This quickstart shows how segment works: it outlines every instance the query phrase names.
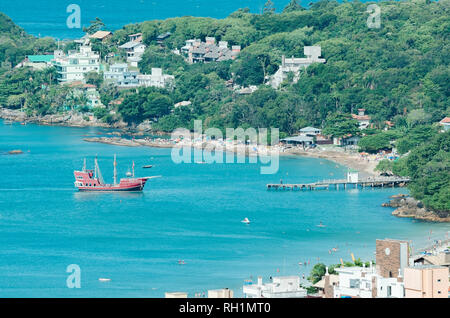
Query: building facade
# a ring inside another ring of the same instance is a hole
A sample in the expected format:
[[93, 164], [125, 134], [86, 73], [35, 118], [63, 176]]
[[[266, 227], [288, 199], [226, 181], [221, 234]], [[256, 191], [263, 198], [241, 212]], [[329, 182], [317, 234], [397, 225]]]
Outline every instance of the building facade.
[[307, 295], [307, 291], [300, 287], [300, 277], [296, 276], [285, 276], [281, 277], [273, 277], [271, 283], [262, 284], [262, 278], [258, 276], [258, 280], [257, 284], [243, 285], [243, 292], [246, 298], [305, 298]]
[[390, 239], [386, 239], [382, 240], [376, 240], [376, 264], [377, 270], [382, 277], [390, 278], [397, 277], [403, 273], [403, 269], [409, 266], [409, 245], [407, 241], [396, 240]]
[[448, 298], [449, 280], [449, 268], [442, 266], [425, 265], [419, 266], [405, 268], [404, 272], [405, 296], [407, 298]]
[[54, 55], [55, 57], [52, 61], [52, 65], [55, 67], [58, 74], [58, 81], [62, 84], [77, 81], [85, 82], [85, 74], [92, 72], [100, 73], [100, 55], [96, 52], [92, 51], [88, 41], [86, 41], [80, 46], [79, 51], [69, 51], [67, 55], [66, 55], [60, 50], [55, 51]]
[[297, 83], [299, 79], [301, 70], [306, 68], [310, 65], [314, 63], [325, 63], [326, 59], [320, 58], [321, 54], [321, 46], [304, 46], [304, 54], [307, 58], [287, 58], [283, 55], [281, 59], [281, 65], [277, 71], [270, 79], [268, 83], [270, 85], [276, 89], [280, 86], [282, 82], [288, 79], [289, 73], [293, 73], [293, 82]]

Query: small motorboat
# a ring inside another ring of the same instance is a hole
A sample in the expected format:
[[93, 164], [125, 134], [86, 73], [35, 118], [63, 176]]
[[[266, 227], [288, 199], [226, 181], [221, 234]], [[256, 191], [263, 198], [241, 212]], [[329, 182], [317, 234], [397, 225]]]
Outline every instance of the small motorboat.
[[321, 221], [319, 225], [316, 226], [319, 227], [326, 227], [326, 225], [324, 225]]
[[99, 278], [98, 280], [101, 282], [108, 282], [112, 280], [109, 278]]
[[145, 169], [152, 168], [152, 165], [144, 165], [145, 166], [141, 167]]
[[250, 224], [250, 220], [248, 218], [244, 218], [241, 222], [246, 224]]
[[198, 161], [195, 163], [200, 164], [206, 164], [206, 162], [204, 161]]

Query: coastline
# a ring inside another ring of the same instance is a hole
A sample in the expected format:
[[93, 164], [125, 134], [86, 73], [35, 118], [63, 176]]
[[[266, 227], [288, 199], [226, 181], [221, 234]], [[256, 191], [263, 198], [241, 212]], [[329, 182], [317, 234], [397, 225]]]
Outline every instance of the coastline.
[[[288, 155], [309, 157], [314, 158], [326, 159], [358, 171], [365, 176], [375, 176], [379, 174], [374, 170], [378, 162], [375, 157], [363, 157], [357, 152], [331, 146], [319, 146], [314, 149], [308, 149], [304, 150], [298, 147], [290, 148], [277, 147], [274, 149], [254, 145], [244, 148], [240, 144], [235, 147], [223, 147], [224, 143], [202, 142], [192, 144], [194, 148], [202, 149], [221, 150], [247, 155], [269, 154], [273, 151], [277, 151], [282, 156]], [[148, 131], [148, 127], [138, 127], [134, 131], [129, 129], [126, 123], [122, 122], [118, 122], [112, 125], [103, 122], [92, 116], [88, 120], [81, 114], [73, 112], [69, 112], [64, 115], [28, 116], [19, 110], [13, 110], [0, 107], [0, 118], [20, 122], [29, 122], [42, 125], [51, 125], [73, 127], [95, 127], [115, 129], [120, 129], [124, 133], [135, 136], [140, 136], [144, 134], [144, 131]], [[96, 138], [85, 138], [84, 140], [90, 142], [96, 142], [120, 146], [136, 147], [141, 146], [164, 148], [181, 147], [187, 145], [182, 143], [175, 144], [169, 140], [163, 139], [157, 139], [153, 141], [141, 138], [132, 140], [118, 137], [100, 137]], [[163, 135], [163, 132], [154, 132], [153, 135]]]
[[297, 156], [326, 159], [358, 171], [363, 175], [368, 176], [374, 176], [378, 175], [374, 170], [377, 164], [376, 160], [363, 157], [358, 153], [349, 151], [339, 150], [337, 148], [328, 146], [319, 146], [314, 149], [288, 148], [281, 146], [242, 145], [242, 144], [223, 141], [198, 141], [188, 142], [180, 141], [176, 142], [168, 139], [157, 138], [152, 140], [143, 138], [137, 139], [138, 138], [129, 139], [118, 137], [94, 137], [82, 139], [87, 142], [95, 142], [119, 146], [136, 147], [147, 146], [145, 147], [168, 148], [173, 148], [190, 147], [200, 149], [223, 151], [249, 156], [255, 156], [260, 155], [264, 156], [278, 153], [281, 156]]

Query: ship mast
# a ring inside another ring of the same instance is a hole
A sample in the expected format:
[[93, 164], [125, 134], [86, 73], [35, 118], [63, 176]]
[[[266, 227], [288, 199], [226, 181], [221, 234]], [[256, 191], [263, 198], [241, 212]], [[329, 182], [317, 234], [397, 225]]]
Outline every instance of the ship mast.
[[132, 169], [132, 176], [134, 179], [135, 175], [134, 167], [135, 165], [133, 160]]
[[94, 179], [97, 179], [97, 171], [98, 167], [97, 156], [95, 158], [95, 162], [94, 175]]
[[114, 185], [118, 184], [117, 183], [117, 177], [116, 164], [117, 166], [116, 159], [116, 155], [114, 155]]

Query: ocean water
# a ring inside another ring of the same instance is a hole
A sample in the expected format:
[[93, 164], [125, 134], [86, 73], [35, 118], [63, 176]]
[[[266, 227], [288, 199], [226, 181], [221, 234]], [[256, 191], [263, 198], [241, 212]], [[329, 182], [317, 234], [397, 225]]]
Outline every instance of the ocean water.
[[[122, 28], [126, 24], [141, 22], [151, 20], [182, 16], [195, 16], [219, 18], [224, 18], [238, 9], [247, 7], [254, 13], [260, 12], [267, 0], [224, 0], [213, 2], [206, 0], [130, 0], [126, 1], [120, 0], [46, 0], [42, 1], [22, 0], [18, 2], [1, 0], [0, 5], [0, 11], [11, 17], [13, 21], [30, 33], [36, 36], [50, 36], [61, 39], [71, 39], [81, 37], [84, 33], [79, 29], [69, 29], [66, 24], [67, 17], [71, 14], [66, 9], [71, 4], [79, 4], [81, 11], [81, 26], [88, 26], [95, 17], [100, 17], [108, 29], [115, 30]], [[273, 0], [276, 10], [280, 11], [288, 4], [290, 0]], [[302, 0], [302, 4], [306, 7], [310, 1]]]
[[[164, 297], [165, 291], [187, 291], [191, 297], [198, 292], [227, 287], [233, 289], [236, 296], [242, 296], [243, 280], [262, 276], [265, 282], [269, 276], [308, 274], [315, 262], [339, 263], [340, 258], [351, 260], [351, 253], [364, 260], [374, 260], [375, 238], [411, 239], [414, 248], [427, 244], [432, 230], [432, 239], [441, 238], [450, 226], [392, 217], [392, 209], [380, 207], [390, 195], [407, 191], [403, 189], [368, 189], [364, 190], [284, 192], [266, 191], [265, 184], [271, 182], [306, 182], [320, 179], [345, 177], [346, 168], [328, 160], [305, 158], [280, 158], [280, 170], [274, 175], [260, 175], [260, 164], [175, 164], [171, 159], [171, 149], [121, 147], [82, 141], [85, 136], [105, 135], [106, 131], [98, 128], [76, 128], [13, 124], [5, 126], [0, 120], [0, 174], [3, 180], [0, 184], [0, 297]], [[88, 157], [88, 167], [92, 166], [93, 158], [97, 155], [104, 178], [112, 182], [113, 154], [117, 154], [119, 175], [124, 176], [134, 159], [136, 165], [136, 176], [161, 175], [159, 179], [150, 180], [142, 193], [79, 193], [73, 186], [73, 169], [81, 169], [84, 157]], [[81, 289], [71, 289], [66, 286], [67, 268], [72, 263], [81, 267]], [[23, 155], [6, 155], [12, 149], [23, 149]], [[252, 221], [249, 225], [239, 222], [246, 216]], [[145, 164], [154, 164], [153, 169], [141, 169]], [[111, 282], [101, 283], [98, 278], [110, 278]], [[328, 254], [332, 247], [338, 247], [338, 252]], [[311, 263], [306, 266], [298, 266], [299, 261]], [[186, 265], [179, 265], [177, 260], [184, 260]], [[316, 227], [321, 221], [326, 227]]]

